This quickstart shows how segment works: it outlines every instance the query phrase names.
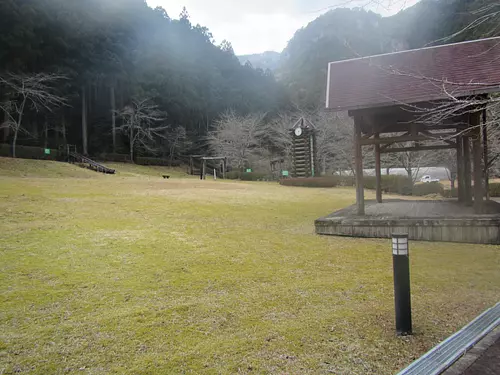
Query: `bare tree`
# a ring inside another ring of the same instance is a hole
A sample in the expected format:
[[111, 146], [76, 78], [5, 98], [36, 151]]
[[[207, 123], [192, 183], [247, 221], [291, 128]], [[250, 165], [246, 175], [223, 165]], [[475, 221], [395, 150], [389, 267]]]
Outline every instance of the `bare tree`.
[[[331, 134], [327, 139], [330, 140], [323, 145], [324, 151], [331, 154], [331, 162], [336, 168], [338, 172], [349, 171], [354, 175], [354, 157], [353, 153], [354, 145], [354, 126], [353, 121], [345, 111], [333, 114], [327, 113], [322, 116], [327, 116], [327, 121], [318, 121], [319, 126], [328, 127], [327, 131]], [[370, 168], [374, 166], [374, 150], [372, 146], [366, 146], [362, 148], [362, 155], [365, 167]]]
[[8, 92], [9, 98], [6, 102], [0, 104], [0, 106], [6, 115], [7, 120], [2, 125], [2, 127], [8, 127], [13, 131], [12, 150], [13, 157], [16, 157], [16, 146], [18, 138], [20, 132], [29, 133], [23, 126], [23, 119], [27, 109], [31, 109], [37, 111], [44, 109], [52, 112], [55, 108], [67, 104], [66, 99], [56, 94], [55, 84], [66, 77], [61, 75], [41, 73], [35, 74], [17, 74], [9, 73], [0, 77], [0, 85], [4, 87]]
[[[432, 163], [431, 159], [431, 155], [429, 152], [417, 151], [406, 151], [394, 154], [397, 161], [400, 166], [405, 169], [409, 180], [412, 182], [413, 186], [417, 181], [420, 171], [424, 167], [429, 167]], [[407, 145], [403, 143], [402, 145]]]
[[177, 127], [169, 130], [167, 134], [168, 143], [169, 149], [170, 160], [170, 164], [172, 164], [176, 156], [178, 157], [181, 156], [182, 152], [187, 149], [191, 146], [191, 142], [189, 140], [185, 127], [181, 126]]
[[117, 116], [122, 119], [123, 125], [117, 128], [128, 136], [129, 140], [130, 160], [134, 162], [135, 149], [140, 146], [151, 152], [155, 151], [153, 145], [156, 138], [161, 137], [165, 138], [165, 132], [169, 126], [156, 125], [162, 123], [166, 118], [164, 113], [160, 111], [156, 105], [152, 103], [148, 97], [147, 99], [133, 99], [132, 102], [121, 110], [117, 112]]
[[298, 115], [291, 113], [281, 113], [267, 124], [265, 136], [267, 145], [270, 149], [270, 154], [284, 159], [284, 169], [288, 170], [291, 166], [293, 143], [293, 138], [291, 130], [292, 126], [298, 119]]
[[261, 151], [263, 137], [266, 131], [266, 127], [264, 123], [265, 114], [260, 113], [252, 114], [245, 116], [239, 116], [232, 112], [226, 112], [216, 123], [215, 130], [209, 133], [207, 137], [208, 144], [213, 152], [219, 156], [226, 156], [239, 169], [243, 169], [252, 155]]
[[436, 166], [440, 166], [444, 167], [447, 177], [450, 182], [450, 188], [454, 190], [457, 177], [457, 151], [454, 149], [445, 149], [447, 150], [435, 151], [434, 155], [435, 161]]

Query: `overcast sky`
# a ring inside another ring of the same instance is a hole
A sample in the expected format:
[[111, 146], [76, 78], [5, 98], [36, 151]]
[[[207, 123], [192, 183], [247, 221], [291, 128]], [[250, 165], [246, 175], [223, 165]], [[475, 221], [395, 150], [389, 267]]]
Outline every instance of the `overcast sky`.
[[266, 51], [276, 51], [280, 52], [285, 48], [287, 43], [293, 36], [296, 30], [304, 26], [326, 11], [337, 6], [360, 6], [372, 2], [365, 7], [383, 15], [395, 14], [405, 6], [412, 5], [419, 0], [380, 0], [380, 2], [394, 5], [381, 6], [377, 0], [368, 0], [356, 2], [345, 0], [146, 0], [151, 7], [162, 6], [172, 18], [178, 18], [183, 6], [187, 8], [193, 24], [198, 23], [209, 28], [218, 44], [225, 39], [231, 42], [237, 55], [260, 53]]

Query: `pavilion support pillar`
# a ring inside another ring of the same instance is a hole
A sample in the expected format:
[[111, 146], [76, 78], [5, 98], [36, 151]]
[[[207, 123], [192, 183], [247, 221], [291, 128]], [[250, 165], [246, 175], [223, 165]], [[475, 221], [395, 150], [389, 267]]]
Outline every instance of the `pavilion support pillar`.
[[489, 152], [488, 148], [487, 115], [486, 109], [484, 109], [482, 113], [482, 126], [481, 128], [482, 132], [483, 146], [483, 155], [484, 177], [484, 191], [486, 200], [490, 200], [489, 187], [489, 171], [488, 164], [489, 160], [488, 156]]
[[456, 141], [457, 145], [456, 154], [457, 162], [456, 160], [457, 166], [457, 178], [458, 200], [460, 203], [465, 202], [465, 196], [464, 191], [465, 187], [464, 174], [464, 166], [463, 147], [463, 143], [462, 136], [458, 136]]
[[[381, 161], [380, 144], [375, 144], [375, 163], [376, 185], [376, 199], [377, 203], [382, 203], [381, 174]], [[377, 139], [381, 136], [377, 133], [376, 135], [375, 133], [375, 138]]]
[[471, 159], [470, 146], [469, 133], [468, 133], [462, 137], [463, 152], [464, 166], [464, 179], [463, 177], [464, 183], [464, 201], [468, 206], [472, 206], [472, 185], [471, 172], [472, 174], [471, 165]]
[[354, 119], [354, 125], [355, 129], [354, 134], [354, 152], [355, 170], [356, 188], [356, 192], [357, 214], [361, 216], [365, 215], [364, 192], [363, 167], [362, 155], [361, 134], [361, 128], [360, 124], [359, 117], [355, 116]]
[[474, 210], [476, 214], [482, 213], [483, 209], [484, 190], [483, 187], [483, 170], [482, 163], [483, 151], [481, 135], [481, 121], [480, 112], [470, 113], [471, 119], [471, 125], [473, 128], [472, 142], [473, 148], [473, 162], [474, 184]]

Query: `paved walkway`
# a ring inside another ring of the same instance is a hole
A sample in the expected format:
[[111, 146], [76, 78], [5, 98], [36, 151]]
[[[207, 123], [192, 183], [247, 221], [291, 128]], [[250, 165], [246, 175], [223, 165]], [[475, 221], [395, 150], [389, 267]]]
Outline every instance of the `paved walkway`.
[[[375, 201], [366, 201], [365, 206], [366, 217], [387, 218], [391, 218], [398, 217], [403, 218], [438, 217], [459, 218], [471, 216], [476, 216], [473, 207], [466, 206], [452, 199], [446, 200], [401, 200], [394, 199], [390, 200], [386, 200], [381, 205]], [[484, 214], [500, 214], [500, 203], [495, 201], [485, 201]], [[357, 206], [353, 205], [337, 212], [330, 216], [339, 217], [353, 217], [357, 216]]]
[[496, 343], [491, 346], [478, 360], [463, 373], [463, 375], [496, 375], [500, 374], [500, 339], [497, 339]]
[[442, 374], [444, 375], [500, 375], [500, 325], [480, 341], [458, 361]]

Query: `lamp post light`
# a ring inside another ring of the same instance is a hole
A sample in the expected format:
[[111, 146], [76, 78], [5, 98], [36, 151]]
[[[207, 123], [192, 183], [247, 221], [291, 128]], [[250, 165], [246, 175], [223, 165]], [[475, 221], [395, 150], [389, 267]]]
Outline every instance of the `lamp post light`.
[[408, 234], [392, 234], [393, 267], [394, 279], [395, 312], [396, 322], [396, 332], [398, 336], [412, 335], [411, 302], [410, 285], [409, 262]]

